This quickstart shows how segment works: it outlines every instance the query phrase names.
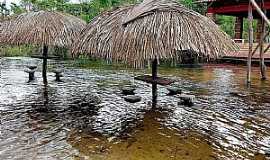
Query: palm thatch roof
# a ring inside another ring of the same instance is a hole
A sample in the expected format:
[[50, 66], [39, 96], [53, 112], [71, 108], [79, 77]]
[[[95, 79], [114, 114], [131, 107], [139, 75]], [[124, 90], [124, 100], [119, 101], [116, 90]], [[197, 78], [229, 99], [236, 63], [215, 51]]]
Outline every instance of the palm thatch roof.
[[236, 49], [234, 42], [213, 22], [208, 18], [194, 11], [188, 9], [174, 1], [170, 0], [145, 0], [144, 2], [138, 5], [120, 7], [111, 11], [104, 12], [99, 16], [93, 19], [89, 25], [81, 32], [79, 39], [73, 48], [73, 52], [78, 55], [78, 53], [85, 53], [91, 56], [103, 58], [118, 61], [123, 61], [130, 64], [135, 67], [142, 67], [147, 60], [160, 59], [175, 59], [181, 57], [181, 50], [192, 50], [200, 54], [209, 58], [216, 58], [223, 54]]
[[51, 46], [69, 47], [72, 45], [82, 29], [86, 26], [86, 22], [74, 16], [58, 12], [52, 11], [39, 11], [37, 12], [32, 12], [24, 13], [8, 21], [4, 21], [1, 26], [0, 22], [0, 33], [1, 31], [0, 39], [0, 43], [17, 45], [26, 44], [33, 44]]
[[[10, 23], [10, 20], [13, 18], [11, 17], [1, 17], [0, 20], [0, 40], [3, 35], [4, 35], [5, 31], [6, 30], [7, 30]], [[0, 45], [2, 45], [1, 40], [0, 41]]]

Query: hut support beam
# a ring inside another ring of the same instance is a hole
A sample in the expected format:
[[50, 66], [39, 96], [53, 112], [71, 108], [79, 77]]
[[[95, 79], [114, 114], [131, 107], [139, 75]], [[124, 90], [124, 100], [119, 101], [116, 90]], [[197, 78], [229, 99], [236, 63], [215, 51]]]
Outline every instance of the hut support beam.
[[264, 49], [264, 43], [265, 39], [263, 35], [265, 34], [266, 27], [265, 25], [265, 21], [262, 21], [262, 25], [260, 29], [261, 33], [260, 46], [260, 62], [261, 78], [262, 80], [266, 80], [266, 68], [264, 60], [264, 52], [265, 54]]
[[47, 77], [47, 65], [48, 51], [48, 46], [44, 45], [43, 48], [43, 63], [42, 72], [43, 82], [46, 86], [48, 84]]
[[155, 107], [157, 103], [157, 74], [158, 62], [156, 58], [152, 61], [152, 81], [153, 79], [152, 86], [152, 107]]
[[249, 3], [248, 14], [249, 30], [249, 51], [247, 65], [248, 66], [247, 73], [247, 83], [249, 84], [251, 81], [251, 69], [252, 55], [253, 39], [253, 20], [252, 7], [251, 3]]

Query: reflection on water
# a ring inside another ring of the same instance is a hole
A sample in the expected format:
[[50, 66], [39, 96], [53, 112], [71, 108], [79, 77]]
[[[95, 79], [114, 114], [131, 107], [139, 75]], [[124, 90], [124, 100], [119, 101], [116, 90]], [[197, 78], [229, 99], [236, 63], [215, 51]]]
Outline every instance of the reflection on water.
[[[66, 68], [64, 72], [63, 83], [54, 82], [54, 74], [50, 72], [48, 76], [49, 85], [46, 87], [42, 85], [40, 67], [36, 74], [37, 80], [27, 84], [28, 75], [23, 72], [27, 65], [40, 64], [39, 60], [27, 58], [1, 58], [0, 80], [0, 159], [108, 159], [112, 160], [125, 159], [228, 159], [270, 159], [270, 118], [269, 114], [270, 100], [270, 81], [263, 82], [259, 81], [259, 70], [255, 68], [252, 86], [248, 89], [245, 85], [245, 68], [227, 65], [209, 66], [192, 69], [172, 69], [160, 68], [160, 74], [176, 80], [175, 86], [181, 87], [186, 94], [196, 95], [195, 107], [187, 107], [178, 105], [178, 98], [166, 96], [168, 92], [164, 86], [158, 86], [158, 101], [156, 110], [151, 108], [151, 85], [133, 79], [133, 77], [144, 73], [139, 71], [94, 69], [82, 69], [71, 67]], [[120, 87], [131, 84], [137, 87], [136, 94], [142, 96], [142, 101], [135, 104], [125, 102], [121, 93]], [[91, 94], [100, 97], [102, 102], [96, 106], [86, 104], [83, 99]], [[50, 69], [55, 68], [56, 62], [50, 61]]]

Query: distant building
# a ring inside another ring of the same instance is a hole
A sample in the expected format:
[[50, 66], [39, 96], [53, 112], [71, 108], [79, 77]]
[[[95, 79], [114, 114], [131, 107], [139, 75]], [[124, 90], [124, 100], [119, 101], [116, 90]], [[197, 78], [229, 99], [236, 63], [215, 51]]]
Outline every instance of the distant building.
[[[233, 38], [237, 40], [241, 40], [243, 37], [243, 18], [245, 18], [248, 16], [248, 12], [249, 0], [200, 0], [199, 2], [203, 3], [207, 3], [208, 6], [207, 11], [207, 16], [211, 18], [214, 22], [216, 19], [216, 15], [225, 15], [232, 16], [236, 17], [235, 26], [235, 34]], [[270, 17], [270, 0], [257, 0], [256, 2], [260, 5], [262, 9], [263, 9], [267, 12], [267, 16]], [[255, 39], [257, 42], [260, 38], [261, 28], [261, 22], [262, 24], [261, 18], [257, 13], [256, 11], [253, 12], [254, 15], [254, 19], [257, 19], [258, 25], [258, 30], [256, 31], [256, 35]]]
[[[236, 17], [235, 22], [235, 26], [234, 37], [232, 37], [237, 44], [238, 42], [240, 47], [240, 51], [238, 54], [234, 54], [234, 56], [245, 57], [247, 56], [248, 48], [247, 40], [243, 39], [243, 19], [248, 17], [248, 12], [249, 0], [199, 0], [196, 2], [201, 3], [206, 3], [208, 7], [207, 6], [207, 11], [206, 16], [210, 18], [214, 21], [216, 22], [216, 15], [223, 15], [232, 16]], [[262, 34], [262, 19], [260, 15], [255, 10], [255, 8], [253, 12], [253, 16], [257, 21], [257, 29], [255, 32], [254, 43], [258, 43]], [[261, 8], [266, 13], [267, 17], [270, 17], [270, 0], [256, 0], [256, 1]], [[259, 57], [258, 53], [254, 55], [255, 59]]]

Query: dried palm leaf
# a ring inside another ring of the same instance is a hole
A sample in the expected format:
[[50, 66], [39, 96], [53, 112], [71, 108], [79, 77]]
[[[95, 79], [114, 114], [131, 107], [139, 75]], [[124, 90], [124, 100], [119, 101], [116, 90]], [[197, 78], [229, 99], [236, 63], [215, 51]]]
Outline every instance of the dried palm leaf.
[[123, 61], [135, 67], [143, 67], [146, 61], [156, 59], [175, 59], [181, 57], [181, 51], [186, 50], [192, 50], [203, 56], [210, 58], [216, 58], [230, 51], [234, 51], [238, 48], [231, 39], [212, 21], [208, 18], [194, 11], [188, 9], [174, 1], [168, 0], [145, 0], [144, 2], [138, 5], [121, 7], [113, 10], [105, 12], [94, 18], [91, 22], [81, 33], [78, 40], [73, 47], [73, 52], [76, 56], [80, 53], [84, 53], [90, 56], [104, 58], [110, 60]]

